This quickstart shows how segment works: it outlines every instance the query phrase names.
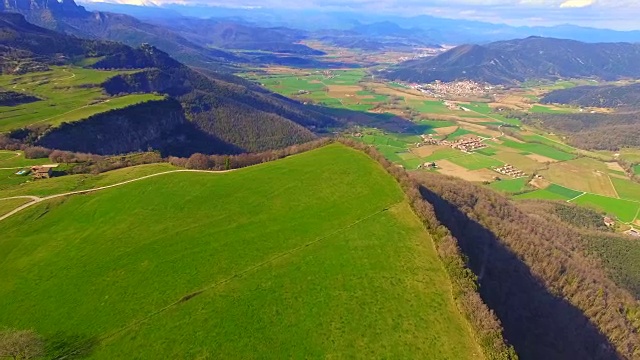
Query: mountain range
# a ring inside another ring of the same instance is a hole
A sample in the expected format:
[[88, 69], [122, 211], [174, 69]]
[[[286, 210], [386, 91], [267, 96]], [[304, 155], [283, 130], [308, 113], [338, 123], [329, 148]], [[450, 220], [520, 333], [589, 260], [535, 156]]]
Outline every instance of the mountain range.
[[[20, 14], [0, 13], [0, 57], [19, 57], [16, 61], [31, 61], [43, 67], [51, 65], [71, 65], [88, 56], [98, 60], [89, 67], [100, 69], [137, 69], [137, 72], [113, 77], [101, 85], [107, 95], [142, 93], [164, 94], [166, 99], [97, 114], [85, 120], [47, 129], [27, 129], [39, 145], [58, 149], [101, 154], [125, 153], [150, 146], [166, 154], [187, 155], [197, 152], [221, 154], [269, 150], [311, 140], [316, 137], [310, 128], [319, 130], [336, 124], [336, 120], [314, 108], [269, 92], [252, 83], [231, 75], [196, 71], [175, 60], [161, 50], [146, 44], [138, 48], [104, 40], [87, 40], [59, 33], [30, 24]], [[15, 72], [15, 66], [4, 67], [4, 72]]]
[[593, 78], [608, 80], [640, 76], [640, 69], [637, 65], [640, 61], [640, 44], [620, 43], [584, 43], [580, 41], [535, 37], [530, 38], [496, 42], [485, 45], [462, 45], [434, 57], [411, 60], [397, 65], [386, 72], [386, 76], [391, 79], [415, 82], [451, 81], [465, 79], [496, 84], [510, 84], [534, 79]]
[[358, 30], [359, 27], [372, 25], [384, 30], [383, 35], [392, 35], [399, 27], [407, 31], [419, 31], [428, 36], [422, 38], [424, 42], [444, 44], [484, 43], [533, 36], [563, 38], [587, 42], [640, 42], [640, 31], [619, 31], [568, 25], [545, 27], [513, 26], [477, 21], [444, 18], [427, 15], [408, 17], [369, 12], [325, 11], [290, 9], [271, 9], [263, 7], [241, 8], [175, 4], [138, 6], [101, 2], [85, 2], [85, 6], [90, 9], [128, 14], [142, 19], [157, 18], [175, 18], [181, 16], [204, 18], [221, 18], [234, 21], [244, 21], [263, 27], [286, 27], [314, 32], [320, 30]]
[[120, 42], [132, 46], [138, 46], [143, 43], [149, 43], [161, 50], [170, 54], [179, 60], [195, 67], [221, 71], [233, 68], [233, 63], [242, 60], [233, 54], [219, 49], [207, 48], [196, 44], [168, 29], [158, 26], [143, 22], [131, 16], [120, 14], [104, 12], [89, 12], [83, 7], [78, 5], [72, 0], [55, 1], [43, 0], [3, 0], [0, 4], [0, 11], [21, 13], [30, 22], [45, 28], [80, 37], [94, 39], [106, 39]]

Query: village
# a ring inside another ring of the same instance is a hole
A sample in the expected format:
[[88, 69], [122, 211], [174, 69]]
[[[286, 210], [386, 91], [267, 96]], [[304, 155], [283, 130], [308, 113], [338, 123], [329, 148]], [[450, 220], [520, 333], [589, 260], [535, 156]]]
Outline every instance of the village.
[[484, 85], [474, 81], [464, 80], [460, 81], [448, 82], [435, 81], [435, 82], [423, 85], [415, 84], [410, 84], [409, 87], [419, 91], [428, 96], [431, 96], [437, 98], [441, 98], [449, 96], [463, 97], [474, 96], [482, 96], [487, 94], [487, 92], [494, 89], [494, 87], [489, 85]]
[[445, 140], [447, 139], [442, 140], [434, 138], [432, 134], [428, 134], [424, 135], [420, 135], [423, 141], [421, 143], [417, 143], [416, 147], [427, 145], [437, 145], [448, 146], [454, 149], [460, 150], [466, 153], [470, 153], [474, 151], [482, 149], [487, 147], [483, 142], [482, 138], [475, 136], [463, 138], [453, 141]]

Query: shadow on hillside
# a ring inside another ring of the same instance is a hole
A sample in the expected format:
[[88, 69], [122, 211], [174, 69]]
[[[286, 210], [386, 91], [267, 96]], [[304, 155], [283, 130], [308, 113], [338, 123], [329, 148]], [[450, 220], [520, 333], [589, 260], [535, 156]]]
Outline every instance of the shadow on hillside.
[[337, 118], [344, 128], [356, 125], [368, 127], [374, 127], [387, 132], [408, 135], [418, 135], [423, 134], [428, 130], [429, 126], [418, 124], [412, 121], [399, 116], [387, 113], [380, 114], [363, 111], [359, 111], [347, 109], [339, 109], [326, 107], [316, 106], [326, 113]]
[[480, 294], [484, 302], [495, 312], [502, 324], [506, 340], [512, 344], [521, 359], [616, 359], [620, 358], [608, 340], [581, 311], [566, 300], [549, 292], [544, 285], [534, 277], [529, 268], [517, 255], [501, 243], [497, 236], [461, 211], [455, 206], [425, 187], [421, 187], [421, 192], [424, 198], [433, 205], [438, 220], [449, 229], [456, 238], [464, 255], [468, 257], [468, 265], [479, 278]]

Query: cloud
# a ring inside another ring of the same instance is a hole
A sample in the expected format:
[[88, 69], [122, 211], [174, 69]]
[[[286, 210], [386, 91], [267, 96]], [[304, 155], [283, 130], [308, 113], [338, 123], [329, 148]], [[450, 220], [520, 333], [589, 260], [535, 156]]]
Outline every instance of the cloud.
[[560, 5], [560, 8], [581, 8], [590, 6], [594, 4], [596, 0], [570, 0], [566, 1]]

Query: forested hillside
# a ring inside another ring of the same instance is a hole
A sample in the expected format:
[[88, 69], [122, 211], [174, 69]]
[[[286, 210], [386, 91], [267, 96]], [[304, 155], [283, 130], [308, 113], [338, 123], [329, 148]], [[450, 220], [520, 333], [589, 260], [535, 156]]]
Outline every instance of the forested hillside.
[[421, 173], [417, 178], [422, 184], [422, 194], [426, 200], [433, 204], [438, 220], [446, 226], [457, 239], [470, 267], [478, 277], [481, 295], [486, 304], [495, 311], [503, 326], [506, 339], [513, 345], [522, 359], [598, 359], [637, 358], [640, 354], [638, 304], [636, 298], [608, 278], [604, 269], [597, 260], [587, 256], [584, 236], [569, 226], [538, 216], [529, 215], [497, 193], [460, 180], [435, 174]]
[[[138, 93], [154, 93], [165, 94], [178, 101], [182, 113], [181, 118], [190, 121], [189, 129], [181, 128], [182, 141], [166, 140], [159, 149], [167, 154], [187, 155], [191, 152], [213, 152], [234, 153], [245, 151], [261, 151], [283, 147], [310, 140], [316, 137], [308, 128], [318, 131], [337, 124], [336, 120], [320, 112], [314, 108], [271, 93], [253, 84], [234, 76], [197, 72], [173, 59], [165, 53], [150, 45], [144, 45], [136, 49], [112, 42], [83, 40], [40, 28], [29, 24], [18, 14], [1, 14], [0, 30], [6, 35], [0, 42], [0, 46], [11, 47], [11, 53], [29, 53], [31, 59], [36, 59], [45, 65], [49, 63], [63, 64], [91, 56], [99, 56], [91, 67], [99, 69], [139, 69], [143, 71], [116, 76], [108, 80], [102, 85], [107, 96]], [[109, 143], [121, 132], [111, 125], [100, 126], [101, 121], [110, 121], [117, 118], [120, 123], [137, 119], [141, 105], [94, 117], [85, 125], [65, 126], [55, 129], [53, 133], [40, 128], [31, 130], [35, 135], [22, 137], [33, 139], [45, 134], [43, 139], [37, 140], [41, 144], [64, 150], [95, 151], [102, 154], [126, 152], [144, 145], [158, 146], [158, 141], [152, 140], [178, 123], [169, 121], [172, 125], [167, 128], [163, 115], [176, 119], [171, 111], [165, 114], [155, 113], [155, 117], [143, 116], [146, 131], [133, 136], [138, 138], [127, 146], [113, 146]], [[78, 137], [85, 126], [93, 130], [84, 139]], [[201, 146], [206, 138], [216, 139], [207, 147]], [[157, 125], [154, 129], [154, 118]]]
[[566, 89], [555, 90], [547, 94], [541, 99], [541, 103], [554, 104], [552, 103], [575, 105], [585, 107], [618, 108], [624, 108], [640, 106], [640, 84], [633, 84], [622, 86], [611, 85], [597, 86], [582, 86]]
[[638, 121], [640, 114], [636, 111], [620, 111], [614, 113], [594, 114], [588, 113], [566, 114], [531, 114], [524, 117], [523, 122], [527, 125], [536, 126], [562, 134], [566, 137], [569, 144], [583, 149], [616, 151], [623, 147], [640, 147], [640, 125]]

